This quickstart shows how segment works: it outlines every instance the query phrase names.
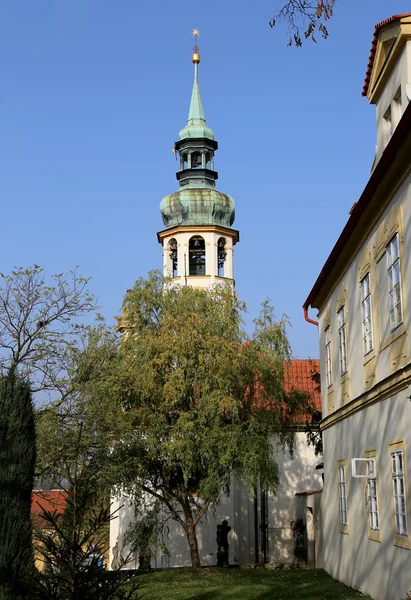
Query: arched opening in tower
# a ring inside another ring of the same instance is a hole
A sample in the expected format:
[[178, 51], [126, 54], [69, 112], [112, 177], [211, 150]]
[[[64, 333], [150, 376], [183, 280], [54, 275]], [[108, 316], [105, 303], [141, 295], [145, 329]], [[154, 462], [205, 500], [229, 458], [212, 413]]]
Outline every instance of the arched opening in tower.
[[177, 242], [175, 238], [172, 238], [169, 243], [169, 249], [170, 255], [169, 253], [170, 261], [170, 269], [171, 275], [173, 278], [178, 276], [178, 268], [177, 247]]
[[225, 276], [225, 268], [224, 270], [227, 253], [225, 249], [226, 243], [226, 239], [222, 237], [218, 239], [217, 252], [217, 262], [218, 276], [223, 277]]
[[201, 276], [206, 274], [206, 262], [205, 241], [203, 237], [199, 236], [193, 236], [189, 242], [189, 276]]

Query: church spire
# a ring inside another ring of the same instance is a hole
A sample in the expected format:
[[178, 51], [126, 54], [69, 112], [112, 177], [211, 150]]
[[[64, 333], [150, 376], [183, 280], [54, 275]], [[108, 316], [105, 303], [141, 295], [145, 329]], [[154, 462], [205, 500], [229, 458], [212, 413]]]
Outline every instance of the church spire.
[[200, 33], [198, 29], [193, 29], [193, 35], [195, 38], [195, 44], [193, 48], [192, 61], [194, 65], [194, 79], [188, 117], [186, 126], [179, 132], [179, 136], [180, 140], [188, 138], [203, 138], [214, 139], [214, 132], [207, 126], [204, 111], [200, 90], [198, 79], [198, 69], [201, 58], [199, 46], [197, 45], [198, 37]]
[[226, 280], [234, 286], [233, 263], [233, 247], [239, 239], [239, 232], [232, 228], [235, 216], [235, 204], [232, 198], [216, 189], [218, 174], [214, 169], [214, 157], [218, 147], [213, 131], [207, 126], [198, 81], [200, 54], [197, 42], [199, 32], [196, 28], [193, 32], [196, 42], [193, 49], [192, 60], [194, 67], [194, 79], [187, 125], [179, 132], [179, 140], [175, 142], [173, 150], [179, 161], [179, 169], [176, 174], [179, 185], [179, 190], [161, 199], [160, 210], [165, 228], [158, 233], [158, 238], [164, 249], [164, 275], [183, 285], [194, 285], [198, 287], [207, 287]]

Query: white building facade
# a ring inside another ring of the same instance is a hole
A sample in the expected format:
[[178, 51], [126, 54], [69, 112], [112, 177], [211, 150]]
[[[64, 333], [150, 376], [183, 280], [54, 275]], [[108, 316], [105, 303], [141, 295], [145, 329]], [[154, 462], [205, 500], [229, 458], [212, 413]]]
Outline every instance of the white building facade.
[[411, 349], [410, 345], [411, 253], [411, 109], [409, 105], [411, 78], [411, 14], [393, 17], [376, 26], [363, 94], [376, 106], [377, 134], [376, 154], [369, 182], [351, 212], [350, 217], [304, 305], [306, 311], [311, 307], [318, 309], [323, 416], [324, 470], [325, 482], [322, 497], [322, 526], [320, 563], [333, 577], [368, 594], [376, 600], [401, 600], [411, 588], [411, 453]]

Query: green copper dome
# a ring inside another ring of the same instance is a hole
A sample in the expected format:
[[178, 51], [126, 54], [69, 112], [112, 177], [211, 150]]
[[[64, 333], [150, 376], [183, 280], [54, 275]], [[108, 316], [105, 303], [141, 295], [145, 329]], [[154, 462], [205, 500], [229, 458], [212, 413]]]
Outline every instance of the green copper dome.
[[179, 191], [164, 197], [160, 204], [160, 210], [165, 227], [208, 225], [215, 226], [231, 227], [235, 217], [235, 205], [233, 199], [226, 194], [220, 192], [214, 187], [219, 174], [214, 169], [214, 154], [218, 147], [218, 143], [214, 139], [214, 132], [207, 126], [198, 81], [198, 64], [200, 60], [197, 46], [193, 57], [193, 61], [195, 65], [194, 80], [187, 123], [185, 127], [179, 133], [179, 140], [175, 144], [174, 150], [179, 154], [180, 168], [176, 175], [180, 187]]
[[169, 228], [182, 225], [217, 225], [227, 227], [231, 227], [235, 218], [235, 207], [234, 200], [228, 195], [220, 192], [212, 188], [197, 188], [187, 187], [167, 196], [163, 198], [160, 204], [160, 210], [165, 227]]

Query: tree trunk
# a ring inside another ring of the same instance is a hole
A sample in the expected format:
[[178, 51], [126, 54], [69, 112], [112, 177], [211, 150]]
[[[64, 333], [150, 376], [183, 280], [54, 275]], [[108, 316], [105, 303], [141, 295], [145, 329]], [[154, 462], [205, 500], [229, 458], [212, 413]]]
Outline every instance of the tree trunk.
[[198, 545], [193, 517], [190, 504], [187, 497], [181, 499], [181, 505], [182, 505], [185, 517], [185, 523], [186, 525], [185, 530], [190, 551], [191, 560], [193, 568], [200, 568], [201, 566], [198, 548]]

